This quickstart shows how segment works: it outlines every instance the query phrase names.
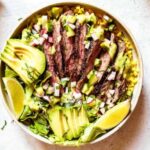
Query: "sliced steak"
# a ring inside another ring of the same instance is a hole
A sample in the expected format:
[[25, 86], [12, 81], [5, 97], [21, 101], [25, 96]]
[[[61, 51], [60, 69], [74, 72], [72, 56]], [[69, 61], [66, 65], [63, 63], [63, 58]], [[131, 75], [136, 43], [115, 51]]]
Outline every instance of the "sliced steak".
[[76, 41], [76, 42], [78, 46], [78, 50], [77, 48], [78, 52], [78, 64], [77, 69], [78, 77], [81, 77], [82, 71], [84, 69], [84, 65], [83, 64], [85, 63], [86, 59], [86, 51], [84, 42], [86, 37], [87, 31], [87, 26], [85, 23], [84, 25], [80, 25], [79, 28], [79, 30], [80, 34], [78, 39], [78, 37], [77, 35], [78, 41]]
[[64, 51], [65, 58], [66, 64], [68, 62], [74, 52], [74, 44], [73, 46], [74, 42], [74, 41], [72, 37], [67, 37], [66, 31], [64, 29], [63, 34], [63, 43], [65, 44], [64, 47], [65, 48]]
[[56, 21], [55, 19], [53, 22], [53, 39], [56, 52], [55, 51], [54, 57], [58, 72], [60, 77], [63, 77], [64, 73], [63, 57], [62, 54], [62, 34], [61, 36], [62, 29], [61, 25], [60, 20]]
[[[111, 101], [116, 102], [125, 90], [126, 84], [125, 85], [125, 81], [122, 77], [122, 73], [121, 75], [119, 72], [118, 70], [117, 75], [115, 78], [115, 82], [116, 81], [115, 83], [114, 81], [109, 81], [108, 78], [110, 77], [111, 73], [109, 74], [107, 74], [107, 76], [101, 86], [99, 92], [100, 90], [100, 98], [101, 98], [105, 101], [107, 98], [107, 94], [110, 89], [115, 88], [115, 90], [113, 98], [113, 100]], [[117, 56], [121, 54], [119, 53], [124, 53], [125, 49], [125, 43], [121, 41], [119, 41], [118, 44], [118, 52]], [[119, 82], [119, 86], [115, 86], [116, 83], [117, 82]], [[112, 67], [114, 70], [115, 72], [115, 68], [113, 65]], [[119, 57], [116, 57], [116, 61], [117, 59]], [[114, 63], [115, 65], [115, 62]]]
[[111, 58], [108, 52], [103, 53], [100, 57], [101, 63], [99, 70], [98, 68], [99, 74], [98, 80], [99, 78], [98, 82], [100, 82], [103, 76], [109, 65], [111, 61]]
[[[119, 82], [119, 84], [115, 89], [115, 93], [113, 98], [113, 102], [116, 102], [125, 90], [126, 88], [126, 81], [127, 80], [123, 79], [122, 74], [123, 72], [120, 73], [119, 70], [116, 78], [116, 82]], [[118, 55], [117, 56], [121, 55], [119, 54], [122, 53], [122, 55], [123, 55], [126, 49], [126, 47], [125, 42], [121, 41], [118, 41], [118, 48], [119, 46]], [[117, 59], [119, 57], [115, 58]]]
[[95, 58], [98, 56], [101, 50], [99, 44], [100, 44], [99, 40], [95, 41], [92, 41], [91, 43], [91, 47], [87, 53], [86, 54], [86, 60], [84, 64], [83, 63], [82, 75], [80, 79], [77, 84], [77, 89], [81, 89], [86, 79], [88, 73], [93, 69], [94, 65]]
[[[64, 59], [64, 66], [65, 76], [69, 76], [71, 79], [72, 80], [76, 80], [77, 74], [77, 59], [76, 61], [77, 51], [78, 47], [76, 43], [75, 45], [77, 38], [76, 39], [77, 35], [79, 39], [78, 32], [77, 33], [78, 29], [76, 26], [75, 33], [76, 31], [75, 37], [67, 37], [67, 33], [65, 29], [63, 29], [62, 37], [63, 51], [62, 51]], [[73, 11], [72, 10], [68, 10], [62, 15], [72, 15], [73, 13]]]
[[76, 80], [77, 74], [77, 51], [78, 47], [77, 40], [79, 37], [77, 39], [78, 33], [78, 29], [76, 29], [76, 33], [75, 37], [67, 37], [66, 31], [64, 29], [63, 34], [63, 53], [64, 57], [65, 69], [65, 75], [70, 77], [72, 81], [73, 80]]
[[119, 100], [120, 96], [126, 91], [126, 80], [125, 79], [121, 79], [120, 81], [119, 79], [120, 85], [115, 89], [115, 93], [112, 101], [115, 102], [118, 100]]
[[76, 81], [77, 77], [77, 70], [76, 63], [76, 59], [75, 55], [72, 55], [71, 59], [69, 59], [68, 66], [68, 70], [69, 76], [71, 80], [72, 81]]
[[70, 76], [72, 81], [77, 81], [78, 79], [78, 67], [77, 69], [78, 65], [79, 53], [79, 44], [80, 30], [80, 26], [78, 22], [76, 22], [75, 34], [73, 46], [73, 52], [69, 60], [68, 64], [68, 68], [69, 76]]
[[[98, 70], [100, 73], [99, 74], [99, 78], [98, 82], [100, 82], [105, 72], [110, 64], [110, 63], [112, 60], [112, 59], [108, 51], [104, 51], [106, 52], [104, 53], [100, 56], [101, 64]], [[114, 42], [115, 39], [115, 35], [112, 33], [110, 37], [111, 42]]]
[[98, 72], [98, 81], [96, 85], [95, 86], [95, 90], [94, 88], [93, 94], [95, 94], [95, 95], [100, 93], [102, 87], [103, 91], [102, 89], [103, 93], [105, 89], [107, 89], [109, 84], [105, 84], [105, 80], [107, 82], [106, 80], [109, 74], [106, 73], [106, 71], [111, 61], [111, 58], [108, 52], [104, 52], [106, 53], [102, 53], [100, 57], [101, 63], [101, 64], [98, 70], [99, 74]]
[[106, 70], [106, 72], [103, 72], [102, 78], [100, 73], [101, 80], [96, 84], [95, 83], [94, 92], [93, 90], [92, 94], [97, 95], [98, 95], [99, 98], [101, 98], [101, 95], [105, 93], [103, 92], [106, 91], [108, 89], [111, 82], [112, 81], [108, 81], [107, 78], [110, 74], [110, 72], [109, 74]]
[[99, 92], [100, 92], [99, 96], [98, 96], [101, 100], [106, 101], [108, 98], [107, 93], [108, 95], [109, 90], [113, 88], [113, 81], [108, 81], [104, 82], [104, 83], [101, 87]]
[[64, 15], [73, 15], [74, 14], [72, 10], [66, 10], [64, 13]]
[[47, 67], [48, 71], [50, 71], [52, 74], [52, 76], [50, 80], [51, 84], [53, 84], [57, 82], [58, 84], [59, 79], [57, 75], [57, 71], [56, 73], [55, 67], [54, 56], [50, 54], [49, 48], [50, 49], [51, 48], [51, 44], [47, 42], [45, 42], [44, 45], [44, 52], [46, 56], [47, 63]]

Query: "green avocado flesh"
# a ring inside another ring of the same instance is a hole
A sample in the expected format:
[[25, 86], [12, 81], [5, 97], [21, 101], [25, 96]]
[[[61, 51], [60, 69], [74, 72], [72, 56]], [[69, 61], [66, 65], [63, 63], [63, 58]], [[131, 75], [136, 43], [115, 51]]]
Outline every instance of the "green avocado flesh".
[[60, 141], [65, 139], [70, 140], [75, 139], [80, 137], [80, 135], [89, 124], [89, 121], [86, 112], [82, 106], [79, 110], [75, 108], [67, 108], [55, 107], [53, 108], [48, 110], [47, 112], [49, 120], [50, 125], [54, 133], [58, 138], [59, 136]]
[[61, 108], [55, 107], [47, 111], [48, 114], [49, 122], [52, 129], [55, 135], [60, 138], [60, 140], [66, 139], [69, 140], [75, 139], [80, 137], [80, 135], [89, 124], [89, 121], [86, 112], [82, 106], [80, 110], [78, 110], [74, 108]]
[[18, 39], [10, 39], [7, 41], [7, 45], [6, 45], [4, 50], [0, 55], [1, 60], [5, 62], [8, 66], [14, 70], [26, 84], [29, 84], [33, 82], [38, 79], [40, 75], [44, 72], [46, 65], [46, 61], [44, 53], [37, 49], [28, 45], [22, 41]]

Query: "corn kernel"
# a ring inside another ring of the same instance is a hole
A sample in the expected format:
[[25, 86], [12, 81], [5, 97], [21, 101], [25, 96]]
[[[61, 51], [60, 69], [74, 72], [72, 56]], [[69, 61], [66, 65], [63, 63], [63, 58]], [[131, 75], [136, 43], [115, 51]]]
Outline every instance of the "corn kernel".
[[118, 37], [122, 36], [122, 32], [118, 32], [117, 35]]

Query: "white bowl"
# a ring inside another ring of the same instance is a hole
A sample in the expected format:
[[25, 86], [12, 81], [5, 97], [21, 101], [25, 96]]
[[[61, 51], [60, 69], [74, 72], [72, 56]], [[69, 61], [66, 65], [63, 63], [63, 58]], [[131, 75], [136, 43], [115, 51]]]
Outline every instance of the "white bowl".
[[[71, 2], [65, 2], [63, 3], [57, 3], [50, 5], [47, 6], [36, 11], [29, 16], [22, 20], [20, 24], [19, 24], [9, 38], [14, 37], [19, 33], [21, 32], [21, 31], [32, 18], [37, 14], [42, 13], [54, 6], [62, 6], [66, 5], [70, 6], [79, 5], [93, 9], [96, 12], [98, 12], [106, 14], [113, 18], [118, 26], [123, 30], [126, 35], [130, 40], [134, 48], [134, 54], [138, 61], [139, 73], [139, 78], [134, 90], [132, 99], [131, 104], [131, 110], [127, 117], [117, 126], [105, 134], [98, 138], [93, 141], [92, 141], [87, 144], [92, 144], [103, 140], [105, 139], [117, 131], [124, 125], [131, 115], [135, 108], [138, 102], [139, 97], [142, 87], [143, 69], [142, 65], [142, 61], [141, 56], [135, 41], [129, 30], [125, 25], [120, 22], [117, 18], [110, 14], [106, 11], [102, 9], [85, 3]], [[25, 131], [32, 136], [39, 140], [49, 144], [55, 144], [44, 138], [32, 132], [23, 124], [18, 121], [15, 117], [14, 113], [11, 108], [9, 104], [9, 101], [6, 93], [4, 89], [4, 84], [3, 86], [2, 78], [4, 75], [4, 64], [2, 61], [0, 64], [0, 82], [1, 92], [3, 97], [3, 101], [5, 106], [9, 113], [18, 125]], [[71, 145], [74, 146], [76, 145]]]

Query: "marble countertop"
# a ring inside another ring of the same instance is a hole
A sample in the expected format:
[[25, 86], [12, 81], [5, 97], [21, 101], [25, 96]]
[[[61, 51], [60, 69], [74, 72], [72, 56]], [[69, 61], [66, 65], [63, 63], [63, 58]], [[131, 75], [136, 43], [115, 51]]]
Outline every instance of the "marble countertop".
[[[51, 146], [47, 144], [41, 142], [28, 135], [21, 129], [15, 124], [9, 116], [2, 103], [1, 96], [0, 99], [0, 125], [1, 127], [5, 120], [7, 121], [7, 125], [3, 131], [0, 130], [0, 149], [3, 150], [58, 150], [70, 150], [68, 149], [75, 150], [77, 149], [90, 150], [149, 150], [150, 148], [150, 85], [150, 0], [98, 0], [81, 0], [84, 2], [90, 3], [96, 6], [102, 7], [102, 8], [107, 10], [111, 13], [117, 17], [126, 24], [126, 26], [130, 29], [136, 40], [142, 55], [144, 67], [144, 76], [143, 87], [139, 102], [136, 109], [126, 124], [116, 133], [110, 137], [103, 141], [93, 145], [89, 146], [90, 145], [77, 148], [68, 148], [55, 146]], [[53, 3], [53, 0], [1, 0], [0, 3], [0, 49], [1, 49], [9, 34], [15, 27], [19, 23], [18, 18], [23, 18], [29, 14], [33, 11], [39, 8], [48, 4]], [[55, 2], [59, 2], [62, 0], [55, 0]]]

